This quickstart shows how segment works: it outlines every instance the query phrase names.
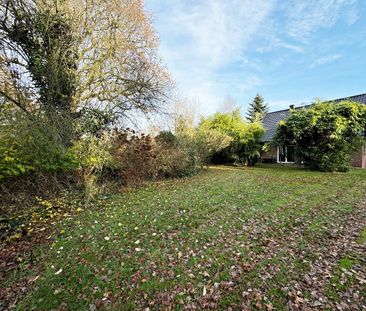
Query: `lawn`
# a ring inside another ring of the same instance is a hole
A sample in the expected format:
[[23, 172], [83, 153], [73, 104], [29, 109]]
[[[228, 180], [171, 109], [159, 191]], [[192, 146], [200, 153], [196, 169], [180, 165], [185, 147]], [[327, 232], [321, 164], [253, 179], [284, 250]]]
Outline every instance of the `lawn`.
[[95, 201], [92, 207], [85, 209], [74, 218], [62, 221], [52, 244], [37, 248], [38, 267], [28, 271], [17, 270], [7, 283], [21, 276], [27, 278], [32, 289], [16, 304], [19, 310], [29, 309], [94, 310], [98, 309], [127, 310], [143, 309], [158, 310], [202, 309], [239, 310], [245, 309], [282, 310], [310, 307], [332, 309], [346, 305], [351, 309], [360, 310], [366, 305], [365, 246], [366, 205], [365, 200], [366, 170], [353, 170], [348, 173], [327, 173], [311, 172], [301, 169], [269, 166], [245, 169], [230, 167], [214, 167], [199, 175], [183, 179], [152, 183], [121, 194], [110, 194]]

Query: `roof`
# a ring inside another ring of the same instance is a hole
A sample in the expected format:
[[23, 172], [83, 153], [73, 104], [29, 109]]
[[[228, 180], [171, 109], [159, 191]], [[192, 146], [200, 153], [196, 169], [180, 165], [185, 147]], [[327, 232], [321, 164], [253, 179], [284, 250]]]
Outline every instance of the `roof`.
[[[290, 112], [290, 109], [283, 110], [272, 112], [266, 114], [263, 120], [263, 126], [266, 131], [264, 135], [261, 140], [263, 142], [267, 142], [271, 141], [275, 134], [278, 123], [282, 120], [286, 120]], [[366, 93], [362, 94], [343, 98], [331, 100], [326, 102], [332, 102], [351, 101], [358, 102], [366, 105]], [[311, 104], [309, 105], [301, 106], [294, 108], [296, 109], [307, 108], [313, 105]]]

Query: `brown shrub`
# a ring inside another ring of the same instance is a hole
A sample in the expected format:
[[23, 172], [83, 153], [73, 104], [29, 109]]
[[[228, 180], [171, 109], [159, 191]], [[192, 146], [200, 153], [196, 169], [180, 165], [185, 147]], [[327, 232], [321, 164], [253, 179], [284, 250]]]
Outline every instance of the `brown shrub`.
[[132, 130], [128, 130], [118, 133], [116, 141], [117, 145], [114, 156], [117, 161], [119, 169], [119, 175], [125, 183], [130, 184], [138, 183], [144, 180], [179, 177], [189, 175], [195, 172], [196, 168], [194, 156], [190, 153], [189, 149], [179, 143], [173, 144], [168, 144], [156, 140], [149, 135], [142, 134], [138, 135]]

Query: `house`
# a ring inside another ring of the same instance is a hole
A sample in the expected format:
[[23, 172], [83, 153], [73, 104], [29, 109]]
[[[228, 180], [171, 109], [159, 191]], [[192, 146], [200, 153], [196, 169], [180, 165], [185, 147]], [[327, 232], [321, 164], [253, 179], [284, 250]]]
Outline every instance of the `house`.
[[[262, 152], [261, 157], [261, 161], [264, 163], [282, 163], [287, 164], [296, 163], [297, 161], [295, 154], [295, 146], [279, 146], [271, 144], [269, 146], [269, 150]], [[266, 131], [262, 139], [262, 143], [270, 143], [275, 135], [277, 126], [281, 120], [286, 120], [289, 115], [291, 109], [300, 109], [309, 107], [312, 105], [307, 105], [299, 107], [294, 107], [292, 104], [288, 109], [271, 112], [266, 114], [263, 120], [263, 125]], [[353, 154], [352, 159], [352, 166], [357, 167], [366, 168], [366, 143], [361, 149]], [[330, 102], [352, 101], [361, 103], [366, 105], [366, 94], [357, 95], [333, 100]]]

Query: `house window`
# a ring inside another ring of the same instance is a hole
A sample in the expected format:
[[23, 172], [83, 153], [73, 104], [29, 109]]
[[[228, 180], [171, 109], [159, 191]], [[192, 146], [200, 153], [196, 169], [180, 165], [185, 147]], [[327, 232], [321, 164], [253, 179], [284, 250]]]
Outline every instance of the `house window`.
[[282, 145], [277, 147], [277, 162], [280, 163], [294, 163], [295, 161], [295, 150], [294, 146], [290, 145]]

